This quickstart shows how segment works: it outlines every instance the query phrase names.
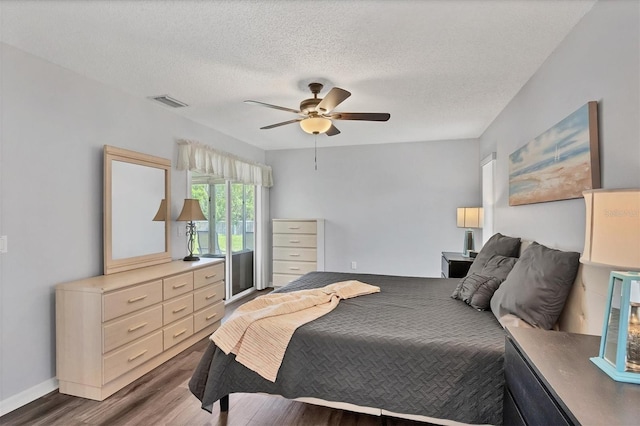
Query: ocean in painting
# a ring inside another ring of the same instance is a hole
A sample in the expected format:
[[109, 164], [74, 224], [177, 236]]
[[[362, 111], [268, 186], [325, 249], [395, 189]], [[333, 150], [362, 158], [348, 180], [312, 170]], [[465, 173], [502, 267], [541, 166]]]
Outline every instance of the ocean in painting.
[[509, 157], [509, 205], [518, 205], [582, 197], [583, 190], [593, 189], [591, 166], [591, 146], [589, 120], [589, 103], [585, 105], [536, 138], [515, 151]]

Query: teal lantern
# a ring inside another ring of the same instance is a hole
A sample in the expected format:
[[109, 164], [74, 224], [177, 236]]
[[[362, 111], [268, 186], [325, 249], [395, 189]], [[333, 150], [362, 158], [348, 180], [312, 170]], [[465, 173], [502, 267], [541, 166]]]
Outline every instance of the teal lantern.
[[607, 306], [600, 348], [598, 357], [590, 358], [596, 365], [616, 381], [640, 384], [640, 272], [619, 272], [613, 271], [610, 276]]

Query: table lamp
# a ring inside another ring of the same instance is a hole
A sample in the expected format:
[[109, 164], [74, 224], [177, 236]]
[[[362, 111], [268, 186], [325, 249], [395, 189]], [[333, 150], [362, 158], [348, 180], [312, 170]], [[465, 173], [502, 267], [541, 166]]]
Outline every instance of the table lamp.
[[186, 226], [187, 230], [187, 238], [188, 236], [187, 246], [189, 253], [183, 260], [186, 261], [196, 261], [200, 259], [198, 256], [194, 256], [193, 252], [196, 229], [194, 221], [203, 220], [207, 220], [200, 207], [199, 200], [195, 199], [185, 199], [181, 213], [176, 220], [179, 221], [186, 221], [188, 222]]
[[614, 269], [610, 275], [601, 342], [598, 356], [590, 359], [615, 381], [640, 384], [640, 272], [640, 204], [640, 189], [620, 189], [618, 190], [590, 190], [583, 193], [586, 205], [586, 219], [585, 246], [580, 262], [587, 265], [604, 266]]
[[463, 256], [469, 257], [470, 251], [474, 250], [474, 237], [472, 228], [482, 228], [483, 214], [483, 209], [480, 207], [464, 207], [460, 208], [457, 208], [457, 227], [462, 227], [466, 228], [463, 247]]

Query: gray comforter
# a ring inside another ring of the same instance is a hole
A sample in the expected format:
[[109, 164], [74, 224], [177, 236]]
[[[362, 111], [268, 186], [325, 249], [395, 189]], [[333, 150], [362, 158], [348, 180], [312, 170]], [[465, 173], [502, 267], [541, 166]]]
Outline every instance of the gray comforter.
[[297, 329], [289, 345], [275, 383], [270, 382], [235, 361], [233, 355], [226, 355], [212, 343], [201, 360], [189, 384], [191, 391], [200, 399], [205, 410], [211, 411], [213, 403], [226, 395], [236, 392], [262, 392], [281, 395], [287, 398], [312, 397], [384, 409], [400, 413], [415, 414], [470, 423], [501, 424], [502, 415], [504, 332], [491, 312], [479, 312], [450, 296], [458, 280], [320, 272], [313, 272], [279, 290], [284, 292], [319, 287], [350, 278], [381, 287], [380, 293], [341, 301], [334, 311]]

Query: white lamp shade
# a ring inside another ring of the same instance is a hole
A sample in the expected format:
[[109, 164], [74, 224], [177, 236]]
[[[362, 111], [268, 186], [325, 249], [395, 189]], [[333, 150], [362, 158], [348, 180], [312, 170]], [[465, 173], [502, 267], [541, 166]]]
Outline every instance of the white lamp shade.
[[457, 208], [457, 227], [468, 228], [482, 228], [483, 218], [483, 209], [480, 207], [464, 207], [460, 208]]
[[300, 121], [300, 125], [303, 130], [307, 133], [312, 134], [321, 134], [327, 132], [331, 128], [332, 124], [331, 120], [321, 117], [310, 117]]
[[203, 213], [200, 207], [199, 200], [195, 199], [185, 199], [183, 207], [181, 212], [176, 221], [192, 221], [207, 220]]
[[586, 219], [585, 242], [581, 263], [590, 264], [608, 266], [623, 270], [640, 270], [640, 189], [617, 189], [615, 190], [591, 190], [583, 192], [586, 205]]

